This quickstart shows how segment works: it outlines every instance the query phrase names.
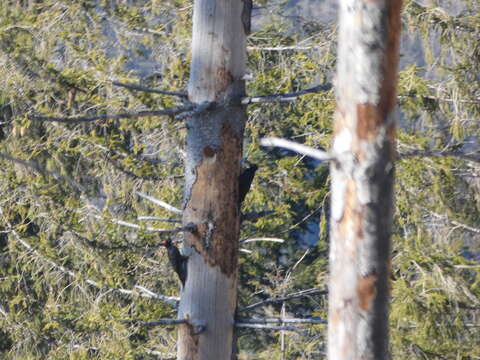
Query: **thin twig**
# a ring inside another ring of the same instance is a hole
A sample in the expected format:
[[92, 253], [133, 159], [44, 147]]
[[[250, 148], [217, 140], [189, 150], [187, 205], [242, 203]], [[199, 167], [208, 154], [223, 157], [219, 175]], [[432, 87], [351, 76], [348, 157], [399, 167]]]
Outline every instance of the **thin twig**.
[[179, 209], [165, 202], [148, 195], [138, 191], [135, 191], [137, 195], [158, 205], [173, 213], [180, 215], [184, 214], [183, 213], [182, 210]]
[[260, 144], [263, 146], [270, 146], [279, 147], [299, 153], [316, 159], [322, 161], [331, 161], [335, 159], [333, 155], [325, 151], [315, 149], [298, 143], [283, 139], [271, 137], [267, 137], [260, 140]]
[[133, 90], [145, 92], [155, 93], [164, 95], [168, 95], [175, 96], [183, 98], [187, 98], [188, 94], [185, 92], [181, 92], [169, 91], [153, 88], [146, 87], [139, 85], [128, 83], [123, 83], [116, 81], [112, 81], [112, 84], [116, 86], [122, 87]]
[[246, 306], [242, 308], [237, 309], [237, 313], [246, 311], [250, 311], [256, 308], [269, 304], [281, 302], [303, 297], [315, 295], [324, 295], [328, 293], [328, 291], [314, 288], [312, 289], [304, 290], [299, 292], [287, 295], [283, 297], [271, 298]]
[[324, 85], [320, 85], [316, 86], [296, 92], [286, 93], [273, 94], [264, 96], [256, 96], [246, 97], [242, 98], [241, 103], [244, 105], [255, 103], [260, 103], [283, 102], [291, 102], [297, 100], [298, 97], [306, 94], [317, 93], [330, 90], [333, 86], [330, 84], [326, 84]]

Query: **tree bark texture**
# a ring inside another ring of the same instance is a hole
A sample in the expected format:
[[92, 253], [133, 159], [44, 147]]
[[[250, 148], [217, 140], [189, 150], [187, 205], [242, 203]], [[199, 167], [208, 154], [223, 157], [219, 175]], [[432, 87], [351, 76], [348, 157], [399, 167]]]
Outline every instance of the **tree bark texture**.
[[191, 74], [188, 92], [190, 101], [195, 103], [214, 102], [207, 110], [187, 120], [187, 146], [185, 198], [183, 216], [183, 224], [196, 224], [198, 229], [195, 233], [185, 233], [184, 254], [188, 256], [187, 279], [181, 295], [179, 318], [188, 319], [188, 323], [179, 325], [177, 359], [219, 360], [232, 358], [234, 337], [234, 320], [237, 292], [237, 269], [240, 217], [238, 202], [238, 180], [241, 165], [243, 134], [247, 112], [240, 102], [245, 93], [244, 77], [246, 53], [245, 33], [242, 23], [243, 2], [239, 0], [196, 0], [194, 6]]
[[392, 217], [395, 144], [395, 105], [400, 27], [401, 0], [341, 0], [337, 72], [337, 109], [335, 117], [332, 152], [337, 159], [331, 164], [332, 195], [329, 299], [328, 360], [388, 359], [388, 321], [390, 238]]

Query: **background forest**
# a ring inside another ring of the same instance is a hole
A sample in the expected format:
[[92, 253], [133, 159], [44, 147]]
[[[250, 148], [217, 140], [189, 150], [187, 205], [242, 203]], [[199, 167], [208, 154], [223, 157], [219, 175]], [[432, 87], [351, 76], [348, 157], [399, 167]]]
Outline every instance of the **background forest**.
[[[153, 229], [178, 227], [179, 216], [147, 199], [145, 194], [181, 209], [184, 167], [185, 124], [171, 116], [149, 116], [78, 122], [42, 121], [39, 116], [57, 117], [128, 113], [182, 106], [182, 97], [134, 90], [120, 84], [133, 84], [175, 92], [185, 92], [189, 76], [192, 1], [176, 0], [0, 0], [0, 268], [0, 359], [175, 359], [176, 327], [148, 323], [160, 318], [176, 318], [175, 306], [179, 283], [159, 242], [178, 235], [154, 233]], [[393, 359], [480, 359], [480, 123], [480, 3], [476, 1], [404, 1], [398, 99], [398, 153], [392, 263], [391, 348]], [[288, 151], [261, 148], [258, 139], [269, 135], [287, 138], [318, 148], [329, 148], [335, 94], [330, 90], [299, 96], [292, 102], [249, 104], [244, 159], [260, 166], [243, 208], [242, 240], [240, 257], [239, 308], [264, 300], [314, 289], [325, 290], [327, 277], [329, 196], [329, 166]], [[248, 39], [249, 97], [294, 92], [320, 85], [333, 85], [336, 55], [336, 3], [332, 1], [294, 0], [254, 2], [252, 33]], [[326, 324], [302, 325], [291, 331], [238, 329], [239, 359], [316, 359], [325, 357]], [[313, 290], [310, 295], [264, 305], [240, 315], [326, 319], [327, 297]], [[277, 241], [251, 241], [267, 237]]]

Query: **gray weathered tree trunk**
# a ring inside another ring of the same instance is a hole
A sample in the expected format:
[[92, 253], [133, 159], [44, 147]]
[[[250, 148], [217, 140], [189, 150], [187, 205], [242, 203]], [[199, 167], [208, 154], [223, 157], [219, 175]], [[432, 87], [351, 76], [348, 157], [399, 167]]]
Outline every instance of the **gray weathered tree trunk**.
[[195, 103], [215, 102], [208, 110], [192, 117], [187, 123], [187, 150], [185, 198], [183, 224], [197, 224], [198, 232], [185, 234], [184, 251], [188, 258], [187, 280], [181, 295], [179, 318], [188, 319], [189, 323], [180, 325], [178, 333], [178, 359], [217, 360], [232, 358], [234, 337], [234, 317], [237, 293], [237, 266], [240, 214], [238, 203], [238, 178], [241, 166], [243, 133], [246, 119], [246, 110], [239, 102], [245, 91], [243, 79], [246, 59], [245, 34], [241, 19], [243, 7], [242, 0], [196, 0], [194, 7], [191, 72], [189, 87], [189, 100]]
[[334, 128], [333, 151], [338, 160], [331, 164], [332, 194], [329, 301], [328, 356], [329, 360], [384, 359], [388, 358], [388, 290], [393, 191], [395, 144], [395, 107], [400, 21], [401, 0], [340, 0], [340, 21], [337, 75], [337, 109]]

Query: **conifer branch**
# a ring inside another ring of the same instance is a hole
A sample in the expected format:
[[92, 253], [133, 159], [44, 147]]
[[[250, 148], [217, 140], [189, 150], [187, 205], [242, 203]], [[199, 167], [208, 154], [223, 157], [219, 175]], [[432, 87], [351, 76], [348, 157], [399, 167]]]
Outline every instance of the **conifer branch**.
[[[22, 239], [14, 229], [10, 222], [6, 218], [1, 207], [0, 208], [0, 214], [4, 217], [4, 221], [18, 243], [37, 258], [48, 265], [66, 275], [74, 279], [81, 279], [80, 274], [74, 272], [48, 258], [26, 241]], [[122, 294], [133, 296], [134, 295], [163, 301], [171, 306], [176, 307], [178, 302], [178, 298], [161, 295], [147, 289], [138, 285], [134, 287], [141, 291], [140, 292], [121, 288], [107, 288], [108, 290]], [[96, 281], [89, 279], [82, 280], [89, 285], [99, 289], [106, 288]]]
[[28, 168], [32, 169], [38, 173], [45, 176], [50, 176], [57, 180], [59, 179], [69, 184], [76, 190], [82, 193], [86, 190], [78, 183], [72, 179], [63, 175], [59, 174], [58, 172], [52, 171], [46, 169], [36, 162], [28, 161], [17, 158], [5, 153], [0, 153], [0, 158], [2, 158], [21, 165]]
[[298, 153], [304, 155], [314, 158], [321, 161], [330, 161], [335, 160], [335, 157], [331, 154], [325, 151], [315, 149], [311, 147], [303, 145], [298, 143], [283, 139], [270, 137], [260, 139], [260, 144], [263, 146], [278, 147], [293, 151]]
[[182, 98], [187, 98], [188, 94], [186, 92], [182, 92], [168, 91], [155, 88], [144, 87], [144, 86], [128, 83], [123, 83], [116, 81], [112, 81], [112, 84], [116, 86], [123, 87], [132, 90], [140, 91], [144, 92], [155, 93], [159, 94], [166, 95], [174, 96]]

